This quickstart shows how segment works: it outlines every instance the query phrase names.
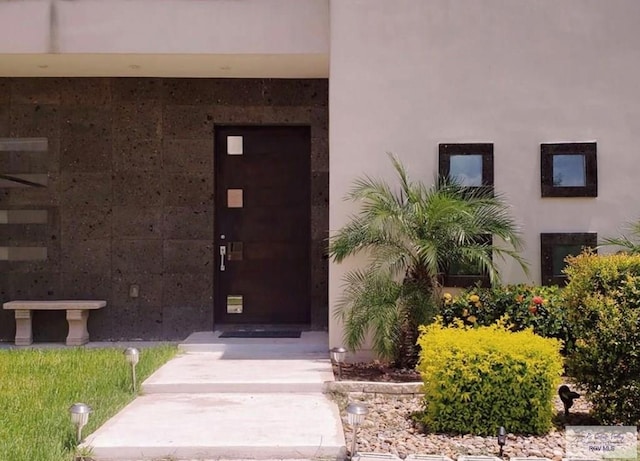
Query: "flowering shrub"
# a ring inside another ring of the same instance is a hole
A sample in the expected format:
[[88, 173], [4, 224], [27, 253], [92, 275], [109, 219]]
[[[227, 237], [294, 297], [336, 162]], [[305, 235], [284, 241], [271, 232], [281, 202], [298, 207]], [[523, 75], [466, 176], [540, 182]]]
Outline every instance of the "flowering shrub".
[[559, 339], [563, 341], [565, 350], [570, 350], [573, 344], [573, 338], [566, 318], [566, 314], [561, 296], [561, 289], [556, 286], [545, 286], [510, 285], [491, 288], [480, 288], [476, 287], [466, 290], [455, 296], [445, 292], [442, 299], [442, 317], [445, 325], [450, 325], [459, 319], [467, 326], [489, 326], [504, 317], [511, 331], [520, 331], [526, 328], [532, 328], [536, 334], [546, 337]]

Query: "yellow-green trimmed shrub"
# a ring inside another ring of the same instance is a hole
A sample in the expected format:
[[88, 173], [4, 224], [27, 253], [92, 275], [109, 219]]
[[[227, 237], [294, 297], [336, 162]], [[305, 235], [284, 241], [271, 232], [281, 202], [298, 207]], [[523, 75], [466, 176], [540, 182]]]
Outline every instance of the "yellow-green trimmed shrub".
[[599, 256], [594, 254], [585, 253], [570, 259], [565, 272], [570, 280], [563, 292], [566, 304], [568, 318], [576, 338], [575, 349], [567, 358], [568, 371], [586, 391], [586, 397], [592, 402], [592, 414], [603, 424], [618, 424], [635, 425], [640, 424], [640, 255], [619, 254]]
[[543, 338], [528, 330], [517, 332], [509, 332], [500, 324], [475, 328], [467, 328], [461, 325], [444, 327], [440, 322], [422, 328], [418, 343], [422, 349], [418, 368], [424, 381], [425, 407], [421, 420], [430, 432], [467, 433], [482, 435], [495, 435], [498, 426], [504, 426], [508, 432], [528, 434], [543, 434], [549, 431], [554, 413], [553, 400], [562, 370], [561, 343], [555, 339]]

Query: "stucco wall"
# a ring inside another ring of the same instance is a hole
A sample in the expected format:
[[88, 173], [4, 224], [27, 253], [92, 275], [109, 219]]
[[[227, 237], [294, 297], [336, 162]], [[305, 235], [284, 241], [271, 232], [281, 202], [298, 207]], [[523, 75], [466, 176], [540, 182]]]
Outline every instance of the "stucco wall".
[[[72, 79], [10, 79], [0, 79], [0, 138], [47, 138], [48, 148], [45, 152], [0, 152], [0, 173], [43, 173], [49, 176], [46, 188], [0, 188], [0, 210], [47, 210], [47, 221], [42, 224], [0, 224], [0, 246], [34, 246], [47, 248], [47, 261], [0, 261], [0, 303], [14, 299], [106, 299], [107, 307], [91, 314], [88, 325], [92, 339], [181, 339], [194, 332], [213, 328], [214, 134], [216, 124], [303, 124], [311, 126], [311, 198], [312, 326], [327, 328], [327, 261], [323, 251], [328, 223], [328, 133], [326, 80], [214, 79]], [[67, 330], [64, 312], [35, 312], [34, 317], [34, 340], [63, 341]], [[0, 340], [13, 340], [15, 324], [12, 312], [0, 310]], [[133, 298], [128, 294], [131, 283], [139, 286], [139, 297]]]
[[[523, 255], [530, 263], [531, 276], [527, 278], [514, 263], [501, 264], [505, 282], [540, 281], [540, 232], [597, 232], [599, 236], [615, 235], [622, 224], [640, 216], [640, 203], [636, 200], [637, 180], [640, 169], [637, 152], [640, 129], [640, 54], [636, 51], [640, 38], [640, 3], [634, 0], [575, 0], [485, 1], [441, 0], [420, 1], [408, 0], [333, 0], [331, 4], [330, 137], [330, 229], [338, 229], [354, 210], [353, 204], [342, 201], [353, 179], [363, 173], [393, 179], [385, 152], [393, 152], [404, 162], [413, 178], [431, 182], [437, 175], [438, 143], [490, 142], [494, 144], [495, 190], [505, 194], [522, 229], [526, 245]], [[540, 198], [540, 142], [598, 141], [598, 198]], [[334, 306], [341, 291], [341, 276], [355, 261], [330, 267], [330, 306]], [[341, 327], [331, 317], [330, 344], [340, 344]]]
[[160, 54], [325, 54], [328, 49], [328, 0], [111, 0], [107, 2], [91, 0], [64, 1], [42, 0], [29, 0], [13, 1], [1, 0], [0, 5], [0, 53], [53, 53]]
[[47, 0], [0, 0], [0, 76], [68, 76], [87, 77], [91, 76], [269, 78], [326, 78], [328, 74], [329, 24], [328, 0], [83, 0], [68, 1]]

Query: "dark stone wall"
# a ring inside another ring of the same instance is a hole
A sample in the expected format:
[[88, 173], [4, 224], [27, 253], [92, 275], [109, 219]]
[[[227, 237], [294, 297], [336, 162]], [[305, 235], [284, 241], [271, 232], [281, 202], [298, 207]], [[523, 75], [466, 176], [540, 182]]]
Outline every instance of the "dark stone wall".
[[[48, 173], [47, 188], [0, 188], [0, 209], [47, 209], [48, 224], [0, 224], [0, 246], [47, 246], [47, 261], [0, 261], [0, 302], [16, 299], [106, 299], [108, 307], [90, 314], [89, 329], [92, 339], [182, 339], [192, 332], [213, 328], [214, 151], [213, 137], [216, 124], [310, 124], [312, 131], [312, 246], [312, 327], [324, 329], [328, 322], [327, 292], [328, 270], [324, 241], [328, 228], [328, 80], [96, 78], [0, 78], [0, 138], [47, 137], [47, 153], [0, 152], [0, 173]], [[63, 341], [67, 332], [64, 312], [35, 312], [34, 317], [34, 340], [39, 341]], [[13, 340], [15, 328], [13, 313], [0, 310], [0, 340]], [[128, 296], [132, 283], [140, 286], [139, 298]]]

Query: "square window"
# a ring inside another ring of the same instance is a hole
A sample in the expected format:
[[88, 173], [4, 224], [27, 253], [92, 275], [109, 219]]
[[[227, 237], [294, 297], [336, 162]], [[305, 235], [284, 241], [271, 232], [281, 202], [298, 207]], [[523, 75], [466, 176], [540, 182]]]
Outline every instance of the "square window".
[[478, 187], [482, 186], [482, 165], [483, 157], [480, 155], [461, 155], [455, 154], [450, 156], [449, 177], [454, 179], [462, 185], [470, 187]]
[[541, 181], [543, 197], [597, 197], [597, 174], [596, 143], [563, 143], [561, 144], [541, 144]]
[[565, 285], [567, 281], [563, 271], [566, 265], [565, 260], [566, 256], [574, 256], [579, 255], [585, 248], [590, 248], [596, 251], [597, 241], [597, 233], [541, 233], [541, 259], [542, 281], [542, 285]]
[[[448, 287], [458, 287], [467, 288], [478, 284], [483, 287], [490, 287], [490, 280], [488, 275], [480, 266], [457, 260], [452, 262], [445, 268], [441, 283], [442, 285]], [[493, 242], [492, 236], [488, 235], [480, 237], [477, 241], [481, 244], [491, 246]]]
[[561, 154], [553, 156], [553, 187], [586, 187], [586, 176], [585, 159], [583, 155], [570, 155]]
[[493, 187], [493, 144], [487, 143], [481, 144], [439, 144], [439, 174], [441, 178], [449, 178], [456, 181], [464, 186], [471, 187]]

